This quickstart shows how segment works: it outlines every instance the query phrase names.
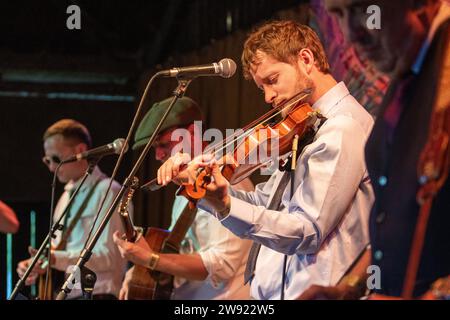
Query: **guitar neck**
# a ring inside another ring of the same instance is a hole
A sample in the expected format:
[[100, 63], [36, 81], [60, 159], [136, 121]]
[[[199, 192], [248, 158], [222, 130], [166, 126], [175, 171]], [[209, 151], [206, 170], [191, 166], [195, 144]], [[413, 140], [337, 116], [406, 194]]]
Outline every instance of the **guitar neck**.
[[131, 242], [135, 242], [135, 241], [137, 237], [137, 233], [132, 220], [127, 210], [123, 212], [120, 212], [121, 219], [125, 230], [125, 236], [127, 241]]
[[137, 177], [133, 177], [131, 186], [129, 188], [126, 195], [123, 198], [120, 204], [119, 208], [119, 212], [123, 226], [125, 230], [125, 236], [127, 241], [131, 242], [135, 242], [137, 238], [138, 234], [131, 218], [127, 209], [129, 204], [138, 185], [139, 181]]
[[182, 242], [188, 230], [192, 224], [195, 218], [197, 212], [197, 208], [191, 209], [188, 204], [178, 219], [166, 241], [164, 246], [169, 245], [170, 247], [178, 252], [180, 248]]

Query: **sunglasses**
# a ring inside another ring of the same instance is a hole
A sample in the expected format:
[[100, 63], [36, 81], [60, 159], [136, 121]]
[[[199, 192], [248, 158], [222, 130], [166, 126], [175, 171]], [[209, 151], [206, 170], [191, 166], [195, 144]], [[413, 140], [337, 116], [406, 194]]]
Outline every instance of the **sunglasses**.
[[42, 159], [42, 161], [49, 167], [52, 162], [56, 164], [57, 164], [61, 163], [61, 159], [57, 156], [53, 155], [55, 156], [44, 156]]

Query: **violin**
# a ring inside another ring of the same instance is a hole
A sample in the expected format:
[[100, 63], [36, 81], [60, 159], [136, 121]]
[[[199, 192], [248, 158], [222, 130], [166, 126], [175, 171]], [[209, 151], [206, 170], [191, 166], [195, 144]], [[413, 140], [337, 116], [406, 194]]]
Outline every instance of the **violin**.
[[[203, 154], [213, 154], [216, 160], [223, 164], [221, 171], [224, 176], [233, 186], [249, 176], [255, 171], [268, 165], [275, 156], [286, 154], [291, 151], [293, 138], [298, 135], [300, 142], [307, 133], [315, 132], [317, 121], [324, 118], [308, 104], [304, 100], [311, 92], [301, 92], [249, 124], [236, 134], [206, 148]], [[191, 184], [183, 184], [176, 194], [186, 196], [191, 207], [195, 206], [197, 201], [205, 196], [207, 186], [211, 181], [210, 169], [199, 169], [195, 182]], [[141, 187], [153, 191], [160, 188], [155, 179]], [[224, 149], [233, 151], [222, 156]], [[284, 114], [279, 122], [274, 120]]]

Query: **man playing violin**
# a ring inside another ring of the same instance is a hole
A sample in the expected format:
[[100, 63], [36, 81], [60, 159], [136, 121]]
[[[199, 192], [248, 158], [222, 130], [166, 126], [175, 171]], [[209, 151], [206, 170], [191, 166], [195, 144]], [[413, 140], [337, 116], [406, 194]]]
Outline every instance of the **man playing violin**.
[[267, 182], [258, 185], [253, 192], [237, 191], [231, 188], [219, 169], [219, 163], [206, 155], [198, 157], [184, 169], [182, 165], [188, 157], [179, 153], [167, 160], [158, 171], [158, 183], [165, 185], [172, 181], [176, 183], [191, 182], [199, 167], [211, 170], [212, 180], [207, 186], [206, 196], [197, 202], [198, 207], [211, 213], [226, 227], [239, 237], [254, 240], [246, 271], [246, 280], [251, 281], [251, 296], [256, 299], [293, 299], [312, 284], [325, 285], [336, 284], [369, 243], [367, 226], [369, 211], [373, 201], [373, 193], [364, 162], [364, 146], [373, 124], [372, 118], [350, 94], [343, 82], [338, 83], [330, 74], [327, 59], [318, 37], [309, 27], [290, 21], [281, 21], [265, 24], [252, 33], [245, 43], [242, 60], [245, 77], [254, 81], [264, 94], [266, 102], [276, 107], [301, 92], [311, 90], [306, 100], [315, 111], [319, 111], [327, 120], [320, 126], [311, 142], [298, 152], [299, 156], [294, 172], [282, 167], [274, 173]]
[[[114, 234], [114, 240], [123, 256], [135, 264], [158, 271], [175, 276], [173, 293], [170, 299], [187, 299], [191, 300], [204, 299], [249, 299], [249, 286], [244, 286], [243, 275], [249, 250], [251, 245], [250, 241], [241, 239], [233, 234], [208, 213], [197, 209], [194, 220], [187, 232], [181, 244], [180, 253], [158, 253], [153, 251], [142, 237], [135, 243], [124, 241], [119, 233]], [[156, 160], [163, 162], [169, 158], [180, 143], [187, 148], [194, 148], [195, 143], [203, 144], [195, 135], [196, 127], [202, 119], [202, 113], [197, 103], [188, 97], [178, 99], [167, 119], [163, 124], [153, 146]], [[154, 104], [142, 120], [135, 134], [134, 150], [145, 146], [170, 102], [170, 98]], [[173, 204], [171, 230], [173, 229], [188, 203], [187, 199], [181, 196], [176, 196]], [[120, 294], [120, 299], [129, 299], [129, 288], [133, 270], [127, 272]], [[237, 187], [243, 190], [253, 190], [253, 184], [247, 179], [240, 183]], [[175, 136], [179, 134], [184, 137], [181, 142]]]

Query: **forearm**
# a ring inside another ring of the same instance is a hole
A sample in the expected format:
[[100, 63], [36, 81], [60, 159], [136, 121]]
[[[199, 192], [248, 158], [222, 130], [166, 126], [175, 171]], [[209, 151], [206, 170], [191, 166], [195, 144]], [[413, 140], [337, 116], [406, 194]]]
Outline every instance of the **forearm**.
[[305, 214], [300, 212], [290, 212], [290, 214], [280, 211], [270, 210], [262, 206], [255, 206], [238, 199], [231, 197], [230, 213], [221, 221], [222, 224], [239, 237], [252, 240], [281, 253], [291, 255], [296, 253], [309, 254], [315, 253], [319, 249], [321, 241], [321, 234], [317, 227], [311, 219], [307, 218]]
[[201, 256], [198, 254], [160, 254], [159, 260], [155, 268], [155, 270], [159, 271], [190, 280], [197, 280], [201, 281], [206, 279], [208, 275], [208, 271], [204, 265]]

